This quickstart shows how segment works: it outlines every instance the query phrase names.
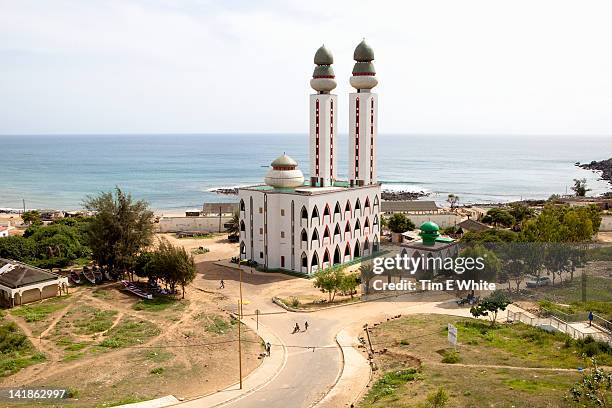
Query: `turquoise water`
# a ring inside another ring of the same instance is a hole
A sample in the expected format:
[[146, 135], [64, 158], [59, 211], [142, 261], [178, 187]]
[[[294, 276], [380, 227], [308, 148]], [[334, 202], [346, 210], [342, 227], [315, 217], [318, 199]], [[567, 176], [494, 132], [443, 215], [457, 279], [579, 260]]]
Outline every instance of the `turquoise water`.
[[[153, 209], [176, 210], [200, 207], [204, 201], [225, 201], [232, 198], [209, 192], [212, 188], [245, 185], [262, 182], [266, 168], [273, 159], [284, 152], [295, 158], [306, 175], [308, 171], [308, 136], [301, 134], [274, 135], [255, 134], [199, 135], [132, 135], [0, 136], [0, 208], [21, 208], [23, 198], [28, 208], [80, 209], [82, 200], [87, 195], [110, 189], [117, 185], [150, 202]], [[448, 193], [458, 194], [464, 203], [499, 202], [525, 198], [548, 198], [552, 193], [564, 194], [572, 183], [572, 179], [585, 177], [595, 193], [610, 191], [610, 185], [598, 180], [598, 175], [575, 167], [573, 163], [609, 158], [612, 154], [612, 139], [600, 137], [455, 136], [380, 135], [378, 144], [379, 178], [387, 189], [431, 192], [434, 199], [442, 203]], [[340, 177], [347, 177], [347, 138], [340, 136], [339, 159]]]

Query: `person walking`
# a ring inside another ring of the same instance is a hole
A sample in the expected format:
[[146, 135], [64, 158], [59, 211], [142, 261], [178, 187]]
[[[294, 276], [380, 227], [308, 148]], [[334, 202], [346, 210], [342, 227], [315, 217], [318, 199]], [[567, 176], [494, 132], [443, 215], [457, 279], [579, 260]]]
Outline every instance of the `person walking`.
[[271, 344], [268, 342], [267, 342], [265, 347], [266, 349], [266, 353], [268, 357], [270, 357], [271, 349]]
[[593, 326], [592, 325], [593, 316], [593, 312], [591, 311], [589, 311], [588, 317], [589, 323], [589, 327]]
[[294, 328], [293, 333], [296, 333], [300, 331], [299, 324], [297, 323], [295, 323], [295, 327]]
[[221, 280], [220, 283], [220, 289], [224, 289], [225, 285], [224, 287], [224, 280]]
[[305, 327], [305, 331], [307, 331], [309, 326], [308, 322], [306, 320], [304, 326]]

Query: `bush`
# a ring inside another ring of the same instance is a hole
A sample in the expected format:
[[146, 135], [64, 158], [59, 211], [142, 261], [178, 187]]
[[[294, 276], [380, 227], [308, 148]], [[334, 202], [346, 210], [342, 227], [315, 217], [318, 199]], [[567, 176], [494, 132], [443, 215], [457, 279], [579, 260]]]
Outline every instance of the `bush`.
[[291, 297], [289, 302], [291, 307], [296, 308], [298, 308], [300, 306], [300, 302], [298, 298], [296, 297]]
[[430, 407], [435, 408], [441, 408], [445, 407], [449, 399], [448, 395], [444, 388], [440, 387], [437, 391], [431, 392], [427, 397], [427, 401]]
[[460, 361], [460, 357], [459, 353], [455, 350], [446, 350], [445, 352], [444, 350], [442, 361], [443, 363], [452, 364], [458, 363]]

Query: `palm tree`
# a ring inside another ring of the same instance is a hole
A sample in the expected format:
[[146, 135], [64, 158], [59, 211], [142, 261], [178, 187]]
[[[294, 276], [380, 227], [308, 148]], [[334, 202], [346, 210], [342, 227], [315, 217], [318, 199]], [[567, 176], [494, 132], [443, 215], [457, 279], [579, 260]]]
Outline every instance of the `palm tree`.
[[232, 217], [230, 221], [226, 224], [227, 226], [227, 232], [231, 235], [239, 235], [240, 231], [240, 225], [239, 227], [240, 222], [239, 217], [239, 212], [235, 212]]

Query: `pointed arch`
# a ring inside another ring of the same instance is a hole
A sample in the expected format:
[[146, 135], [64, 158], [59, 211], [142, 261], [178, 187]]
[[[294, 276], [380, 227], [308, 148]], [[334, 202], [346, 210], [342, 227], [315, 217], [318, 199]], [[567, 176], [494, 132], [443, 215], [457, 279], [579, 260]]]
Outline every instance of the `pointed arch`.
[[361, 234], [361, 224], [359, 219], [357, 219], [355, 225], [354, 231], [355, 233], [355, 237], [357, 233], [357, 231], [358, 229]]
[[241, 232], [245, 232], [246, 231], [246, 227], [244, 221], [245, 220], [240, 220], [240, 230]]
[[357, 258], [361, 256], [360, 245], [359, 241], [357, 240], [356, 240], [353, 253], [354, 254], [354, 258]]
[[325, 217], [328, 216], [329, 216], [330, 223], [332, 219], [331, 214], [331, 210], [329, 206], [330, 205], [326, 203], [324, 210], [323, 216], [323, 220], [325, 220]]
[[330, 257], [328, 249], [325, 249], [322, 264], [323, 262], [323, 266], [325, 263], [329, 263], [330, 259]]
[[337, 235], [341, 235], [341, 232], [339, 224], [340, 223], [336, 223], [336, 225], [334, 229], [334, 238]]
[[242, 255], [246, 255], [246, 245], [244, 241], [242, 241], [240, 245], [240, 254]]
[[308, 212], [305, 206], [302, 206], [301, 211], [301, 218], [306, 219], [308, 219]]
[[340, 218], [341, 221], [342, 219], [342, 213], [339, 201], [337, 201], [334, 208], [333, 220], [335, 221], [336, 219], [336, 215], [337, 213]]
[[317, 247], [320, 246], [320, 240], [318, 231], [315, 227], [312, 234], [311, 243], [311, 249], [313, 246], [316, 239], [317, 242]]
[[364, 239], [363, 250], [364, 252], [370, 249], [370, 245], [368, 237], [366, 237], [365, 241]]
[[319, 265], [319, 257], [316, 251], [314, 251], [312, 258], [311, 264], [311, 268], [315, 271], [318, 269]]
[[318, 220], [320, 225], [320, 219], [318, 207], [315, 205], [312, 211], [311, 220], [311, 226], [315, 216]]
[[376, 194], [374, 198], [373, 206], [375, 207], [379, 206], [379, 201], [378, 194]]
[[347, 220], [346, 223], [344, 231], [344, 237], [346, 240], [346, 233], [349, 233], [349, 240], [352, 236], [352, 232], [351, 229], [350, 220]]
[[347, 212], [351, 212], [352, 215], [352, 207], [349, 199], [347, 199], [347, 201], [345, 205], [345, 210], [343, 211]]
[[305, 228], [303, 228], [301, 232], [301, 241], [308, 241], [308, 236]]
[[375, 234], [373, 241], [373, 250], [374, 252], [378, 252], [380, 249], [380, 245], [378, 235]]
[[323, 242], [325, 242], [325, 239], [331, 239], [330, 231], [329, 230], [328, 226], [325, 226], [323, 237]]
[[341, 262], [341, 253], [338, 245], [336, 245], [336, 247], [334, 251], [333, 262], [334, 265], [342, 263]]
[[355, 211], [360, 210], [361, 210], [361, 203], [359, 198], [357, 198], [355, 204]]
[[240, 211], [243, 211], [244, 213], [245, 209], [245, 203], [243, 199], [241, 199], [240, 202]]
[[369, 197], [366, 196], [366, 199], [364, 205], [364, 209], [372, 208], [370, 206], [370, 202]]
[[345, 246], [344, 255], [345, 257], [348, 256], [350, 257], [351, 253], [351, 249], [350, 244], [348, 241]]
[[369, 217], [366, 217], [364, 225], [364, 231], [367, 227], [369, 230], [370, 226]]
[[306, 253], [307, 252], [302, 252], [301, 256], [300, 257], [300, 270], [302, 270], [302, 268], [308, 268], [308, 259]]
[[374, 217], [373, 221], [373, 225], [374, 227], [378, 226], [378, 216], [377, 213]]

